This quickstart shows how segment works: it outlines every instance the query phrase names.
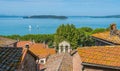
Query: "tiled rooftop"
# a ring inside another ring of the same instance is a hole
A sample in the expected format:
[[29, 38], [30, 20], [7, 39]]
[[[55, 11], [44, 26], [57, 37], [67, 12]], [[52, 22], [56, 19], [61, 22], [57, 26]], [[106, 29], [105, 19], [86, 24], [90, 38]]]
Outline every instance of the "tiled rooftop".
[[21, 41], [17, 43], [17, 47], [25, 47], [26, 44], [29, 45], [30, 48], [28, 49], [37, 56], [41, 58], [43, 58], [56, 53], [55, 49], [51, 48], [47, 48], [49, 47], [45, 44], [41, 43], [34, 43], [30, 41]]
[[22, 55], [22, 48], [18, 48], [8, 47], [0, 47], [0, 71], [16, 71], [17, 68], [20, 62]]
[[25, 45], [31, 45], [33, 43], [30, 41], [20, 41], [17, 43], [17, 47], [25, 47]]
[[102, 65], [116, 67], [120, 67], [120, 46], [92, 46], [94, 47], [90, 47], [78, 48], [77, 50], [80, 56], [83, 63], [96, 64], [94, 65], [98, 64], [96, 65]]
[[72, 59], [72, 55], [71, 57], [69, 53], [65, 53], [65, 54], [62, 61], [61, 65], [59, 69], [59, 71], [73, 71], [73, 66]]
[[72, 67], [73, 63], [72, 65], [72, 57], [67, 53], [63, 53], [59, 54], [56, 54], [49, 57], [46, 64], [45, 65], [46, 70], [44, 71], [72, 71], [73, 68]]
[[0, 36], [0, 47], [4, 47], [5, 46], [13, 43], [17, 41], [11, 39], [5, 38], [4, 38]]
[[53, 55], [48, 58], [47, 63], [46, 63], [44, 68], [46, 68], [46, 71], [58, 71], [59, 68], [61, 63], [64, 56], [64, 54], [56, 54], [54, 55]]
[[120, 37], [116, 36], [118, 35], [110, 36], [110, 32], [101, 32], [103, 33], [98, 33], [91, 35], [96, 38], [97, 38], [108, 41], [113, 43], [120, 44]]
[[43, 45], [45, 44], [36, 44], [38, 43], [31, 45], [29, 50], [35, 54], [37, 56], [41, 58], [43, 58], [56, 53], [56, 51], [52, 48], [48, 48]]

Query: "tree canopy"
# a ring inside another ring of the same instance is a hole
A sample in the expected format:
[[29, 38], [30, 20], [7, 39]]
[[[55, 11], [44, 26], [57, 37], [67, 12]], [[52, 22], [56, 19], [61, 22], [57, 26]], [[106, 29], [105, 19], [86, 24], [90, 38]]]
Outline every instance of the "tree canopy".
[[76, 31], [76, 27], [72, 24], [66, 24], [68, 25], [61, 24], [63, 25], [60, 25], [56, 31], [55, 36], [54, 35], [55, 39], [54, 37], [56, 43], [58, 44], [59, 43], [63, 41], [64, 40], [69, 42], [73, 48], [79, 47], [78, 46], [77, 44], [79, 39], [79, 34], [77, 30]]

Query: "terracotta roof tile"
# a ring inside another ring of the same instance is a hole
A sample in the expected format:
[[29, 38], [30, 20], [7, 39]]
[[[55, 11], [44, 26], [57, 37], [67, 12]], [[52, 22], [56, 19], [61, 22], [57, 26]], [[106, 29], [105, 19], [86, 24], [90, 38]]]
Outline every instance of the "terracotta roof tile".
[[38, 43], [31, 45], [29, 50], [39, 57], [42, 58], [43, 58], [56, 53], [56, 51], [52, 48], [46, 48], [44, 44], [36, 44]]
[[120, 52], [119, 54], [120, 50], [120, 46], [113, 46], [115, 47], [111, 46], [92, 46], [94, 47], [90, 47], [78, 48], [77, 50], [81, 58], [82, 62], [96, 64], [105, 65], [109, 66], [113, 66], [120, 67]]
[[31, 45], [33, 43], [30, 41], [20, 41], [17, 43], [17, 47], [25, 47], [25, 45]]
[[97, 38], [108, 41], [113, 43], [120, 44], [120, 37], [116, 36], [118, 35], [110, 36], [110, 32], [106, 31], [108, 32], [97, 33], [92, 35], [93, 37]]
[[17, 43], [17, 46], [20, 47], [25, 47], [26, 44], [29, 45], [30, 48], [28, 49], [37, 56], [41, 58], [43, 58], [56, 53], [55, 49], [51, 48], [48, 48], [48, 46], [42, 43], [33, 43], [30, 41], [21, 41]]

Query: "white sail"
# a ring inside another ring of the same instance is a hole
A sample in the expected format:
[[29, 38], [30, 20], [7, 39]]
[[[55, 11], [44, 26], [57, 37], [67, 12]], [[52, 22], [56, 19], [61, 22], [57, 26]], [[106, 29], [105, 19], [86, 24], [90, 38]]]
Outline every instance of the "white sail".
[[29, 29], [33, 28], [31, 27], [33, 26], [29, 25]]

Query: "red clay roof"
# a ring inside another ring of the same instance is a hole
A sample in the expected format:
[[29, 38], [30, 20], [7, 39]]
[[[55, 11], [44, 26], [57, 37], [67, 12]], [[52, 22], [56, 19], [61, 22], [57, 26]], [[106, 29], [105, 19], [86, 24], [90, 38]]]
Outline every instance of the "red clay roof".
[[25, 47], [26, 44], [29, 45], [30, 48], [28, 49], [37, 56], [41, 58], [43, 58], [56, 53], [55, 49], [51, 48], [48, 48], [48, 46], [44, 44], [40, 43], [33, 43], [29, 41], [21, 41], [17, 43], [17, 47]]
[[20, 41], [17, 43], [17, 47], [25, 47], [25, 45], [31, 45], [33, 43], [30, 41]]
[[56, 53], [54, 49], [52, 48], [48, 48], [44, 46], [46, 45], [42, 44], [34, 44], [32, 45], [31, 45], [29, 50], [39, 57], [42, 58], [43, 58]]
[[120, 67], [120, 46], [93, 46], [95, 47], [90, 47], [78, 48], [77, 50], [80, 56], [83, 63], [86, 62], [84, 63], [96, 64], [110, 66]]
[[111, 36], [110, 37], [110, 32], [106, 31], [108, 32], [97, 33], [92, 35], [93, 37], [97, 38], [108, 41], [113, 43], [120, 44], [120, 39], [117, 35]]

